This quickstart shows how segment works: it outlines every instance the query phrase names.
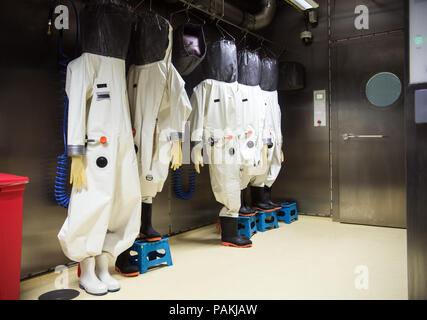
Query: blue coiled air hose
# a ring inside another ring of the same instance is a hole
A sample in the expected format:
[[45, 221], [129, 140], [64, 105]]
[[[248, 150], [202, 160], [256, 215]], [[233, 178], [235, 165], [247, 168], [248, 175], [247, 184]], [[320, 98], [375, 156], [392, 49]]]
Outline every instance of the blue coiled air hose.
[[[68, 208], [70, 199], [67, 193], [68, 172], [69, 166], [69, 158], [67, 155], [67, 126], [68, 104], [68, 98], [65, 89], [67, 66], [71, 59], [63, 50], [63, 33], [61, 29], [59, 36], [59, 52], [60, 56], [59, 65], [59, 73], [62, 75], [60, 80], [61, 84], [62, 97], [64, 100], [63, 132], [64, 153], [57, 157], [57, 165], [54, 189], [54, 193], [56, 201], [59, 205], [65, 208]], [[72, 0], [68, 0], [71, 4], [74, 11], [76, 23], [76, 32], [74, 52], [74, 56], [77, 56], [79, 39], [79, 24], [77, 8]], [[55, 0], [51, 2], [50, 13], [50, 22], [57, 1]]]
[[183, 170], [181, 166], [180, 168], [174, 171], [172, 171], [172, 180], [173, 188], [175, 195], [179, 198], [183, 200], [188, 200], [192, 198], [195, 192], [196, 188], [196, 184], [195, 182], [197, 173], [195, 169], [191, 167], [188, 176], [188, 191], [184, 191], [182, 184], [182, 183]]

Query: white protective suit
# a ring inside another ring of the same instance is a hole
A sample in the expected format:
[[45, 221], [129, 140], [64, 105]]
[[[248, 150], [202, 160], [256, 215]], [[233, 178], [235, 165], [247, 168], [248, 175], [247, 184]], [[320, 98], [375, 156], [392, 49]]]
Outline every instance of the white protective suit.
[[233, 41], [225, 40], [220, 40], [209, 45], [204, 63], [204, 71], [207, 78], [194, 88], [191, 100], [193, 111], [190, 117], [191, 121], [191, 139], [195, 144], [195, 148], [202, 148], [203, 144], [208, 157], [211, 186], [216, 200], [224, 205], [220, 212], [220, 216], [237, 218], [240, 207], [240, 178], [241, 158], [239, 137], [242, 132], [241, 112], [242, 98], [237, 81], [237, 56], [236, 47]]
[[261, 85], [263, 98], [267, 107], [266, 118], [267, 129], [266, 134], [268, 133], [268, 128], [271, 128], [273, 148], [268, 149], [268, 167], [264, 175], [256, 176], [251, 186], [260, 187], [266, 186], [270, 188], [275, 181], [281, 169], [282, 146], [283, 140], [281, 129], [281, 110], [278, 101], [278, 94], [277, 90], [278, 78], [278, 71], [277, 60], [269, 58], [264, 58], [262, 61], [262, 68]]
[[202, 148], [202, 140], [208, 157], [211, 186], [216, 200], [224, 205], [219, 216], [225, 216], [238, 217], [238, 213], [240, 208], [240, 170], [241, 164], [238, 134], [240, 132], [241, 124], [240, 115], [239, 111], [241, 98], [237, 82], [230, 83], [209, 79], [203, 81], [194, 88], [191, 100], [193, 108], [193, 112], [191, 116], [191, 140], [197, 144], [196, 147]]
[[[145, 64], [131, 65], [128, 75], [128, 87], [132, 122], [135, 133], [135, 142], [137, 153], [142, 202], [151, 203], [152, 198], [161, 191], [168, 175], [170, 156], [172, 141], [182, 140], [186, 122], [191, 112], [191, 105], [185, 90], [185, 83], [171, 62], [172, 48], [172, 28], [167, 20], [157, 15], [146, 14], [141, 16], [138, 27], [140, 31], [142, 46], [139, 50], [143, 50], [144, 46], [151, 46], [139, 54], [144, 56], [141, 63], [150, 62]], [[152, 41], [156, 41], [156, 46], [145, 37], [151, 33], [153, 37]], [[168, 47], [161, 47], [164, 43]], [[151, 62], [153, 59], [158, 61]]]
[[251, 86], [239, 84], [239, 89], [242, 97], [241, 114], [243, 133], [240, 139], [240, 147], [242, 158], [241, 189], [245, 189], [250, 183], [254, 184], [258, 176], [263, 176], [267, 173], [268, 167], [268, 163], [264, 163], [262, 157], [262, 150], [264, 145], [272, 142], [272, 127], [270, 114], [268, 114], [270, 109], [264, 99], [263, 92], [259, 85], [255, 86]]
[[268, 169], [265, 174], [264, 183], [267, 187], [271, 187], [275, 181], [279, 174], [281, 168], [282, 162], [282, 150], [283, 138], [281, 128], [281, 111], [280, 106], [278, 102], [278, 91], [263, 91], [263, 96], [267, 104], [269, 110], [267, 114], [269, 118], [268, 123], [272, 123], [272, 140], [273, 146], [268, 152]]
[[[73, 188], [69, 205], [67, 218], [58, 235], [61, 247], [68, 258], [79, 262], [90, 256], [97, 256], [104, 252], [110, 253], [114, 258], [131, 246], [139, 232], [141, 205], [141, 198], [138, 177], [138, 171], [131, 126], [125, 76], [125, 60], [91, 53], [85, 53], [68, 64], [66, 90], [69, 100], [68, 131], [68, 156], [84, 155], [87, 188], [78, 192]], [[88, 141], [85, 148], [86, 136]]]

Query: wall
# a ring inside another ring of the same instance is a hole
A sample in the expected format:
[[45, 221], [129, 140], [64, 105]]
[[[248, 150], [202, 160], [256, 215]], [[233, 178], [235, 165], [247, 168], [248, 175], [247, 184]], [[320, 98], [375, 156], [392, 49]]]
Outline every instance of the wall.
[[[404, 0], [363, 1], [353, 0], [346, 1], [320, 0], [319, 19], [318, 26], [311, 29], [314, 40], [312, 46], [304, 46], [299, 36], [304, 29], [304, 22], [302, 16], [298, 11], [287, 5], [281, 7], [273, 23], [263, 33], [285, 48], [285, 52], [280, 56], [280, 61], [296, 61], [303, 64], [306, 70], [306, 85], [303, 90], [279, 92], [283, 123], [285, 163], [273, 189], [273, 195], [276, 199], [283, 198], [296, 200], [300, 211], [304, 214], [326, 216], [333, 216], [334, 220], [339, 221], [339, 203], [337, 131], [338, 124], [334, 112], [334, 104], [332, 91], [334, 80], [334, 70], [331, 62], [333, 46], [337, 43], [342, 43], [355, 38], [374, 37], [379, 33], [395, 31], [402, 32], [404, 27]], [[317, 128], [313, 127], [313, 90], [327, 89], [329, 107], [326, 127]], [[366, 5], [369, 9], [370, 19], [369, 30], [356, 30], [354, 26], [355, 9], [358, 4]], [[360, 51], [361, 59], [366, 58], [364, 53]]]
[[[281, 55], [279, 61], [295, 61], [304, 65], [306, 77], [305, 89], [295, 91], [279, 91], [279, 100], [282, 110], [282, 122], [284, 138], [284, 148], [285, 161], [279, 176], [273, 187], [273, 198], [278, 199], [283, 198], [296, 200], [299, 212], [310, 215], [330, 216], [330, 191], [329, 148], [329, 120], [325, 127], [313, 127], [313, 90], [328, 90], [329, 83], [328, 72], [328, 21], [327, 0], [321, 0], [319, 4], [319, 22], [316, 28], [311, 29], [314, 41], [311, 46], [305, 46], [299, 37], [305, 26], [302, 14], [289, 5], [282, 7], [275, 19], [275, 24], [269, 27], [274, 40], [278, 43], [283, 45], [286, 51]], [[269, 34], [269, 29], [264, 33]]]
[[[420, 89], [427, 89], [427, 84], [420, 84], [406, 87], [406, 93], [405, 117], [406, 125], [406, 159], [407, 195], [407, 235], [408, 257], [408, 275], [409, 299], [427, 299], [427, 218], [426, 214], [427, 200], [427, 170], [426, 166], [427, 160], [427, 124], [415, 124], [414, 91]], [[407, 68], [406, 79], [406, 85], [409, 81], [409, 53], [407, 48], [406, 57], [406, 64]], [[406, 38], [407, 45], [412, 40], [407, 31]], [[409, 22], [407, 18], [406, 22], [408, 31]], [[408, 13], [408, 6], [406, 10]]]

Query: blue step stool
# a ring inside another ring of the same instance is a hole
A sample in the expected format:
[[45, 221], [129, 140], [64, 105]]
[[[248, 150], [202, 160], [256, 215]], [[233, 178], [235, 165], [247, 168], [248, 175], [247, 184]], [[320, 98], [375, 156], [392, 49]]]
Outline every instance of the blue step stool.
[[[275, 211], [259, 211], [256, 215], [257, 226], [257, 230], [261, 232], [265, 232], [267, 229], [272, 228], [279, 228], [278, 219]], [[272, 221], [267, 221], [267, 220], [271, 220]]]
[[[138, 255], [134, 256], [131, 256], [132, 262], [138, 266], [141, 274], [146, 273], [149, 267], [155, 266], [160, 264], [165, 263], [169, 266], [173, 265], [172, 261], [169, 244], [169, 238], [164, 238], [160, 240], [153, 242], [149, 242], [145, 240], [136, 240], [133, 245], [131, 250], [136, 251]], [[163, 253], [159, 252], [162, 248], [165, 252]]]
[[256, 216], [254, 215], [249, 217], [245, 217], [239, 216], [238, 221], [238, 232], [243, 235], [248, 236], [246, 237], [250, 238], [255, 234], [257, 233], [257, 227]]
[[288, 224], [298, 220], [298, 216], [297, 207], [295, 202], [284, 202], [280, 204], [282, 208], [277, 210], [277, 216], [280, 221], [283, 221]]

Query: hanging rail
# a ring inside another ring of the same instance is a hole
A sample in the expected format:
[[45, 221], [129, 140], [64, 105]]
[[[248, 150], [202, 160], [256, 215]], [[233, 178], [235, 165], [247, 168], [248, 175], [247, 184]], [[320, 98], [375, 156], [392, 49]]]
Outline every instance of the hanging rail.
[[276, 43], [258, 34], [252, 32], [247, 29], [237, 25], [223, 18], [225, 14], [224, 9], [224, 1], [223, 4], [222, 12], [221, 16], [217, 14], [213, 13], [208, 10], [189, 1], [185, 0], [178, 0], [182, 3], [188, 7], [186, 8], [192, 8], [202, 12], [214, 18], [215, 19], [222, 21], [240, 30], [246, 34], [246, 35], [250, 35], [262, 41], [263, 42], [267, 42], [277, 47], [278, 49], [279, 47], [282, 53], [283, 51], [283, 47]]

